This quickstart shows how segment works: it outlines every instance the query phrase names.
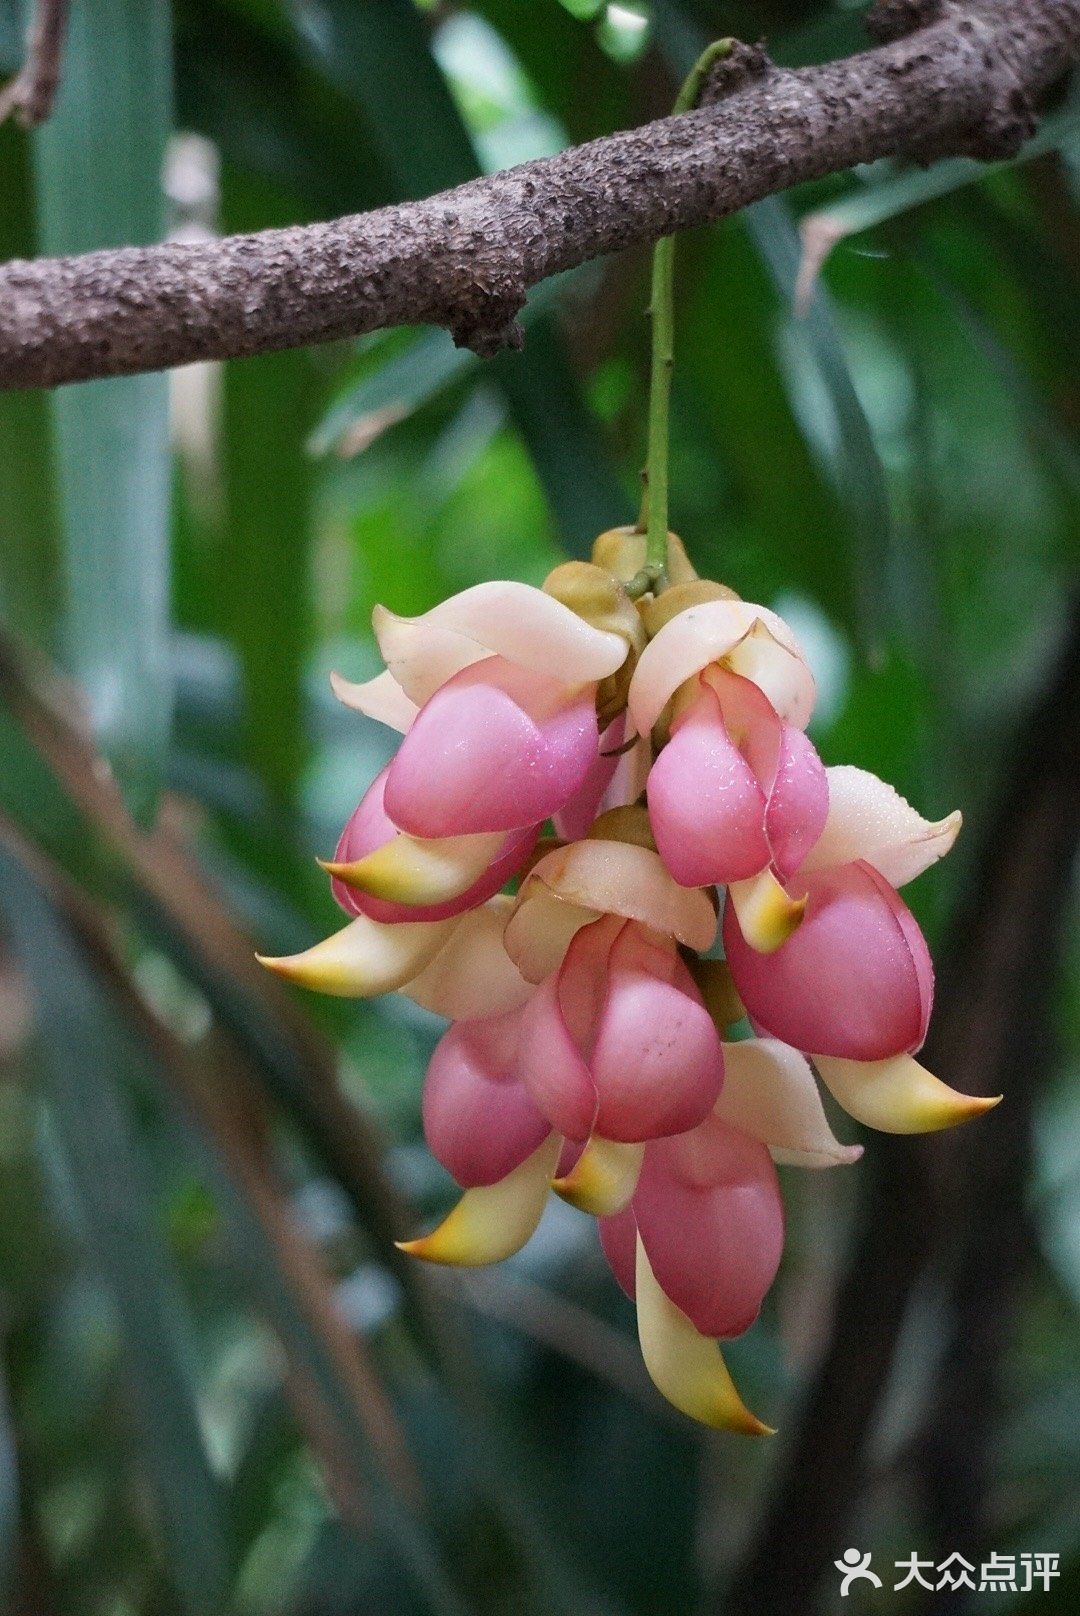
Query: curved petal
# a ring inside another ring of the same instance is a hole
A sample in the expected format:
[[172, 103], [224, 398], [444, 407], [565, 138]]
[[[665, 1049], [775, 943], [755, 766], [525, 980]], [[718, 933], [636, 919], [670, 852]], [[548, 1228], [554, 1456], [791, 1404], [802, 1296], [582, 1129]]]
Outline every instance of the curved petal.
[[536, 826], [564, 806], [581, 786], [597, 757], [598, 733], [592, 688], [567, 699], [558, 680], [518, 668], [500, 658], [490, 658], [467, 668], [443, 685], [426, 703], [390, 765], [385, 788], [385, 810], [397, 827], [417, 837], [435, 838]]
[[665, 1295], [654, 1274], [640, 1235], [636, 1247], [636, 1295], [639, 1338], [644, 1362], [654, 1384], [669, 1403], [692, 1418], [714, 1429], [729, 1430], [750, 1435], [770, 1435], [775, 1433], [748, 1410], [738, 1394], [715, 1341], [699, 1334], [685, 1314]]
[[622, 712], [607, 726], [600, 738], [599, 748], [587, 774], [575, 793], [554, 816], [554, 826], [557, 835], [565, 841], [573, 841], [584, 837], [595, 819], [620, 762], [619, 750], [623, 743], [626, 726], [626, 715]]
[[863, 1154], [862, 1145], [842, 1145], [834, 1136], [827, 1121], [816, 1082], [807, 1059], [796, 1050], [773, 1039], [757, 1038], [724, 1045], [725, 1069], [724, 1086], [714, 1111], [716, 1116], [766, 1145], [777, 1163], [807, 1167], [826, 1167], [854, 1162]]
[[787, 878], [802, 865], [822, 836], [829, 810], [829, 792], [828, 775], [812, 743], [802, 731], [786, 724], [781, 726], [780, 754], [765, 816], [765, 828], [775, 866], [782, 878]]
[[534, 986], [523, 978], [504, 948], [504, 932], [514, 901], [509, 895], [496, 897], [462, 916], [451, 936], [422, 970], [399, 988], [400, 992], [424, 1008], [450, 1020], [465, 1021], [502, 1014], [521, 1007], [531, 995]]
[[650, 1143], [632, 1202], [640, 1236], [657, 1280], [665, 1293], [703, 1335], [728, 1337], [742, 1333], [753, 1322], [777, 1270], [783, 1246], [784, 1218], [776, 1170], [764, 1144], [712, 1115], [696, 1129], [673, 1138]]
[[691, 706], [673, 723], [671, 739], [660, 751], [648, 777], [647, 796], [650, 821], [661, 858], [676, 881], [687, 888], [723, 884], [752, 877], [770, 863], [770, 849], [765, 830], [767, 797], [748, 762], [729, 737], [716, 691], [703, 681]]
[[784, 944], [801, 925], [806, 907], [806, 898], [792, 899], [771, 870], [767, 868], [747, 880], [729, 883], [727, 909], [737, 916], [741, 936], [749, 947], [761, 954], [772, 954]]
[[420, 709], [405, 694], [391, 673], [385, 671], [373, 679], [362, 683], [352, 683], [333, 671], [330, 675], [330, 683], [334, 695], [344, 705], [376, 720], [401, 733], [407, 732]]
[[406, 1253], [440, 1264], [470, 1267], [496, 1263], [514, 1254], [526, 1244], [540, 1223], [561, 1144], [556, 1134], [550, 1136], [530, 1157], [498, 1183], [468, 1190], [439, 1226], [425, 1237], [396, 1244]]
[[548, 1138], [551, 1126], [539, 1112], [515, 1072], [520, 1016], [516, 1012], [452, 1025], [437, 1045], [427, 1069], [422, 1096], [422, 1115], [425, 1138], [433, 1155], [464, 1188], [495, 1184], [514, 1170]]
[[531, 884], [527, 881], [522, 888], [505, 929], [504, 945], [509, 956], [522, 976], [531, 983], [539, 983], [558, 970], [576, 933], [599, 918], [597, 911], [584, 908], [555, 896], [541, 883]]
[[998, 1105], [1002, 1097], [968, 1096], [949, 1088], [907, 1053], [884, 1060], [867, 1062], [815, 1056], [815, 1062], [822, 1079], [840, 1104], [857, 1120], [880, 1131], [898, 1134], [916, 1134], [943, 1130], [979, 1116]]
[[872, 867], [859, 862], [799, 879], [806, 889], [807, 907], [800, 928], [772, 954], [761, 954], [745, 941], [735, 909], [729, 905], [724, 918], [724, 949], [737, 988], [754, 1026], [801, 1050], [859, 1060], [877, 1060], [918, 1048], [923, 1039], [932, 999], [933, 973], [928, 951], [912, 915], [895, 892]]
[[445, 919], [479, 905], [498, 891], [529, 857], [537, 839], [537, 826], [514, 832], [425, 840], [402, 834], [386, 814], [384, 803], [388, 767], [377, 776], [342, 831], [333, 860], [322, 864], [332, 877], [332, 891], [337, 902], [351, 915], [365, 914], [385, 923]]
[[445, 682], [481, 656], [496, 654], [526, 670], [558, 676], [569, 688], [593, 684], [616, 672], [625, 660], [628, 645], [620, 635], [595, 628], [551, 596], [531, 586], [513, 581], [489, 581], [454, 595], [418, 618], [402, 618], [378, 606], [373, 615], [373, 627], [387, 667], [408, 697], [421, 707]]
[[682, 1132], [701, 1122], [715, 1105], [723, 1079], [723, 1053], [717, 1031], [673, 945], [659, 946], [633, 924], [627, 924], [616, 941], [609, 957], [607, 990], [595, 1027], [595, 1038], [589, 1059], [597, 1102], [594, 1130], [608, 1139], [633, 1143]]
[[622, 1211], [629, 1204], [636, 1185], [644, 1153], [644, 1145], [614, 1142], [594, 1134], [569, 1171], [552, 1181], [552, 1187], [561, 1198], [578, 1209], [597, 1217], [609, 1217]]
[[815, 688], [810, 668], [788, 625], [767, 608], [736, 600], [718, 600], [691, 607], [669, 621], [642, 652], [631, 681], [628, 700], [632, 721], [639, 734], [649, 733], [679, 686], [712, 663], [723, 662], [734, 672], [752, 681], [763, 691], [782, 720], [804, 729], [813, 707]]
[[894, 788], [867, 771], [846, 765], [828, 768], [829, 809], [822, 835], [804, 862], [805, 873], [859, 860], [869, 863], [895, 887], [905, 885], [950, 850], [961, 828], [962, 816], [958, 811], [933, 824], [918, 814]]
[[338, 932], [298, 955], [276, 958], [256, 956], [267, 969], [291, 982], [337, 997], [374, 997], [398, 988], [415, 977], [451, 937], [460, 920], [455, 918], [434, 922], [414, 922], [386, 925], [362, 915]]
[[519, 901], [523, 902], [540, 886], [572, 905], [637, 921], [674, 938], [696, 951], [707, 951], [715, 938], [717, 921], [712, 902], [704, 891], [681, 887], [670, 875], [657, 852], [629, 843], [592, 838], [559, 848], [541, 858], [523, 884]]

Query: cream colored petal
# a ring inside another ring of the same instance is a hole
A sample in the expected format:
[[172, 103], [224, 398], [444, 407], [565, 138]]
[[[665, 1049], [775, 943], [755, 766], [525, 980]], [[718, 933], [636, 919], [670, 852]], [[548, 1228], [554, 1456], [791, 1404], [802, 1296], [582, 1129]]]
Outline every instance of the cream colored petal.
[[681, 887], [674, 881], [656, 852], [630, 843], [591, 838], [556, 849], [539, 861], [522, 887], [522, 896], [528, 896], [540, 885], [560, 899], [600, 913], [609, 913], [639, 922], [668, 935], [696, 951], [707, 951], [715, 938], [718, 920], [711, 899], [705, 890]]
[[334, 696], [346, 706], [376, 720], [401, 733], [406, 733], [410, 728], [418, 711], [416, 704], [409, 699], [389, 672], [385, 671], [372, 680], [362, 683], [352, 683], [333, 671], [330, 675], [330, 683]]
[[387, 666], [408, 696], [420, 707], [451, 676], [483, 656], [499, 655], [520, 666], [561, 679], [571, 688], [597, 682], [616, 672], [626, 658], [627, 646], [623, 636], [594, 628], [555, 598], [534, 587], [513, 581], [491, 581], [452, 596], [419, 618], [402, 618], [378, 606], [373, 615], [373, 627]]
[[874, 866], [895, 888], [904, 885], [950, 851], [963, 822], [958, 810], [935, 824], [921, 817], [892, 786], [859, 767], [845, 765], [828, 768], [829, 810], [823, 833], [800, 868], [807, 872], [861, 859]]
[[452, 901], [474, 885], [506, 844], [505, 832], [426, 840], [401, 833], [365, 857], [345, 864], [319, 860], [325, 871], [357, 890], [382, 899], [409, 905], [432, 905]]
[[805, 897], [795, 900], [791, 899], [770, 869], [765, 869], [756, 876], [728, 885], [728, 896], [735, 910], [743, 936], [748, 944], [760, 953], [772, 953], [788, 939], [801, 923], [807, 902]]
[[597, 912], [560, 899], [539, 883], [530, 886], [526, 882], [505, 930], [504, 945], [507, 953], [524, 979], [533, 984], [542, 982], [559, 967], [573, 937], [580, 929], [598, 918]]
[[648, 734], [680, 685], [710, 664], [723, 660], [736, 672], [758, 684], [783, 719], [801, 728], [806, 726], [814, 703], [815, 688], [810, 668], [790, 629], [777, 615], [766, 608], [737, 600], [718, 600], [695, 605], [668, 622], [642, 652], [630, 685], [629, 708], [636, 731]]
[[644, 1154], [645, 1145], [621, 1143], [593, 1136], [570, 1172], [563, 1177], [552, 1180], [552, 1187], [561, 1198], [580, 1210], [597, 1217], [615, 1214], [627, 1206], [635, 1190]]
[[883, 1061], [864, 1062], [814, 1055], [814, 1062], [824, 1083], [847, 1112], [865, 1125], [888, 1133], [915, 1134], [939, 1131], [976, 1118], [996, 1106], [1002, 1098], [964, 1095], [946, 1086], [910, 1055], [902, 1054]]
[[770, 1435], [774, 1432], [747, 1409], [738, 1394], [716, 1342], [699, 1334], [686, 1316], [671, 1302], [658, 1284], [639, 1235], [637, 1242], [635, 1286], [639, 1337], [644, 1363], [657, 1389], [675, 1408], [709, 1427], [752, 1435]]
[[428, 1235], [409, 1242], [397, 1242], [401, 1250], [429, 1261], [447, 1265], [473, 1267], [499, 1262], [523, 1248], [540, 1223], [562, 1142], [554, 1133], [524, 1162], [496, 1184], [466, 1191], [448, 1216]]
[[362, 916], [307, 951], [291, 956], [275, 958], [256, 956], [267, 969], [291, 982], [338, 997], [373, 997], [396, 989], [415, 977], [451, 937], [462, 917], [436, 922], [408, 922], [400, 924], [383, 924]]
[[780, 1164], [822, 1168], [853, 1162], [862, 1155], [862, 1146], [840, 1144], [830, 1129], [811, 1067], [802, 1054], [775, 1039], [756, 1038], [724, 1045], [725, 1073], [723, 1089], [714, 1114], [764, 1143]]
[[429, 1010], [450, 1020], [468, 1020], [506, 1013], [525, 1004], [534, 986], [523, 978], [504, 948], [504, 932], [515, 901], [510, 896], [500, 895], [460, 917], [456, 931], [420, 973], [401, 987], [402, 994]]

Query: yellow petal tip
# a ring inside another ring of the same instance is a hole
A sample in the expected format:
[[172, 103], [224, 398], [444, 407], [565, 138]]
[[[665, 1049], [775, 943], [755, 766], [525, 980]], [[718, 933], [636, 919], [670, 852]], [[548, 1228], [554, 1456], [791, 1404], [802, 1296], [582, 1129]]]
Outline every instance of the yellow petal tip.
[[792, 899], [769, 869], [744, 881], [730, 883], [728, 890], [744, 939], [757, 952], [768, 954], [776, 951], [795, 931], [801, 923], [806, 909], [808, 898]]
[[628, 1204], [636, 1187], [644, 1152], [643, 1144], [628, 1144], [593, 1137], [570, 1172], [550, 1181], [552, 1190], [565, 1201], [579, 1210], [595, 1217], [609, 1216], [620, 1211]]

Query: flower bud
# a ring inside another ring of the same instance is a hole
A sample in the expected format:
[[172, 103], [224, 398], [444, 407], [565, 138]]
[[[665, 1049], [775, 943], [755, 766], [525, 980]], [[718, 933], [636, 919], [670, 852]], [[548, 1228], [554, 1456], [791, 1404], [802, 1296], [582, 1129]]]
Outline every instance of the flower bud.
[[[592, 560], [595, 565], [606, 570], [626, 584], [644, 567], [646, 558], [646, 534], [633, 527], [627, 526], [609, 530], [599, 536], [593, 545]], [[698, 575], [687, 555], [682, 541], [677, 534], [669, 531], [667, 547], [667, 572], [670, 585], [694, 582]]]

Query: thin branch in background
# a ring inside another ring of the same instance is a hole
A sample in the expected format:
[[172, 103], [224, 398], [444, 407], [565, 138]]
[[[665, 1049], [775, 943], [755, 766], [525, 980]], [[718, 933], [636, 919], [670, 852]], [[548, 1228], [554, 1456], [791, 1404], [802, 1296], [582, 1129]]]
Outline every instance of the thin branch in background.
[[34, 15], [28, 34], [25, 61], [20, 71], [0, 93], [0, 125], [12, 114], [24, 128], [36, 127], [46, 121], [51, 113], [60, 81], [62, 53], [70, 0], [36, 0]]
[[[983, 1340], [992, 1357], [974, 1406], [984, 1422], [997, 1394], [997, 1368], [1017, 1295], [1012, 1220], [1022, 1216], [1013, 1182], [1026, 1161], [1025, 1112], [1050, 1060], [1048, 1046], [1031, 1035], [1048, 1004], [1058, 974], [1061, 927], [1055, 923], [1067, 895], [1080, 827], [1080, 800], [1075, 789], [1075, 759], [1080, 748], [1080, 603], [1061, 658], [1047, 689], [1022, 722], [1001, 795], [971, 870], [968, 901], [962, 905], [945, 958], [926, 1058], [949, 1082], [970, 1093], [1006, 1092], [999, 1120], [989, 1119], [977, 1130], [921, 1139], [883, 1139], [871, 1148], [857, 1212], [852, 1247], [838, 1296], [830, 1342], [810, 1385], [795, 1437], [783, 1460], [758, 1533], [722, 1607], [725, 1616], [780, 1616], [805, 1607], [841, 1549], [848, 1522], [866, 1485], [871, 1440], [914, 1289], [931, 1263], [947, 1256], [967, 1211], [979, 1216], [979, 1239], [988, 1239], [987, 1218], [997, 1230], [998, 1252], [1010, 1257], [1011, 1273], [996, 1280], [998, 1303], [1010, 1311]], [[960, 1270], [954, 1297], [954, 1336], [943, 1395], [970, 1366], [966, 1345], [960, 1365], [958, 1341], [972, 1307], [994, 1311], [982, 1257], [983, 1288], [976, 1295]], [[979, 1437], [954, 1409], [949, 1443], [934, 1454], [934, 1464], [952, 1480], [970, 1461], [970, 1443], [985, 1456], [988, 1429]], [[1010, 1194], [1003, 1208], [989, 1199], [1005, 1178]], [[995, 1159], [1001, 1152], [1017, 1155], [1007, 1166]]]
[[722, 218], [766, 196], [880, 157], [1012, 156], [1035, 131], [1039, 101], [1080, 54], [1080, 0], [973, 0], [965, 7], [880, 0], [869, 16], [883, 44], [845, 60], [795, 71], [779, 69], [757, 48], [738, 44], [711, 74], [708, 105], [471, 182], [427, 199], [324, 223], [191, 243], [112, 249], [77, 257], [12, 262], [0, 268], [0, 388], [38, 387], [295, 347], [403, 324], [435, 323], [484, 357], [522, 340], [517, 315], [535, 284], [591, 259]]

